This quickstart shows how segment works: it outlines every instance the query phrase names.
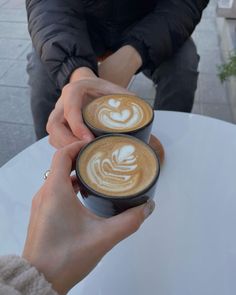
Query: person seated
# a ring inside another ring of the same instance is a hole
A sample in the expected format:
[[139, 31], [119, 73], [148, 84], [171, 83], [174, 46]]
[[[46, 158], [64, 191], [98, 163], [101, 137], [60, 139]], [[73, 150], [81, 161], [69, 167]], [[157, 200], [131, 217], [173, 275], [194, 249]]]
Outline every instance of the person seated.
[[[29, 75], [29, 83], [31, 91], [31, 103], [36, 135], [38, 139], [47, 135], [46, 126], [49, 116], [58, 101], [61, 106], [61, 115], [54, 118], [55, 128], [63, 120], [67, 122], [73, 131], [74, 118], [69, 121], [63, 115], [70, 103], [67, 94], [73, 91], [75, 98], [78, 94], [72, 83], [85, 78], [100, 78], [126, 88], [135, 73], [142, 72], [153, 81], [156, 88], [154, 109], [191, 112], [194, 100], [194, 96], [197, 86], [199, 57], [191, 35], [201, 19], [202, 13], [210, 0], [153, 0], [149, 1], [141, 0], [98, 1], [78, 0], [41, 0], [26, 0], [29, 32], [32, 40], [33, 48], [32, 52], [28, 57], [27, 71]], [[81, 134], [77, 131], [74, 136], [80, 139], [89, 136], [86, 132]], [[55, 144], [64, 143], [59, 138]], [[83, 122], [80, 122], [82, 128]]]

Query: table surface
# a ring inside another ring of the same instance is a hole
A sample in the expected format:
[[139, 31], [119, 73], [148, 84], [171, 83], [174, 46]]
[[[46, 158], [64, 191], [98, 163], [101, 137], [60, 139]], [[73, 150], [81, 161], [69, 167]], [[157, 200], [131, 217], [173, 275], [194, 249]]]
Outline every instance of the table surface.
[[[124, 241], [107, 254], [92, 273], [72, 290], [69, 294], [116, 295], [120, 294], [151, 295], [183, 295], [187, 294], [196, 295], [229, 295], [236, 294], [236, 181], [236, 126], [222, 121], [197, 115], [171, 112], [157, 111], [152, 131], [162, 142], [165, 149], [166, 157], [158, 183], [155, 199], [158, 207], [137, 233]], [[47, 139], [43, 139], [28, 148], [13, 159], [0, 169], [0, 254], [21, 253], [26, 233], [32, 197], [43, 182], [43, 173], [48, 169], [54, 149], [47, 144]]]

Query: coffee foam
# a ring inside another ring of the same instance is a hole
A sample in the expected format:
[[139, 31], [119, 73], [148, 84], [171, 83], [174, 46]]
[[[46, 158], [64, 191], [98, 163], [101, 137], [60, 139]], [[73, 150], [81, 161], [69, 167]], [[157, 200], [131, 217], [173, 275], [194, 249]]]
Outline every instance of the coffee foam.
[[123, 197], [133, 195], [143, 190], [149, 186], [154, 179], [158, 172], [159, 166], [154, 152], [142, 142], [132, 138], [116, 136], [112, 136], [110, 137], [105, 137], [90, 144], [84, 151], [80, 157], [78, 167], [80, 175], [85, 183], [94, 190], [107, 196]]
[[115, 95], [105, 96], [95, 100], [86, 107], [83, 113], [85, 121], [90, 125], [96, 128], [107, 131], [124, 132], [128, 132], [132, 130], [138, 129], [148, 124], [153, 116], [153, 111], [151, 107], [144, 101], [136, 96], [126, 95], [119, 95]]

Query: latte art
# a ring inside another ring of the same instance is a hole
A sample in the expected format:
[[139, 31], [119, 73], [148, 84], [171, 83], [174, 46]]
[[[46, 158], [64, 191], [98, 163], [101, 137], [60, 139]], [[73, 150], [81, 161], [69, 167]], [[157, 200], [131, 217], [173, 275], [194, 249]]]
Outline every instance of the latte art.
[[146, 102], [139, 98], [134, 96], [124, 95], [111, 95], [99, 98], [95, 100], [86, 107], [83, 113], [85, 121], [90, 125], [103, 130], [121, 132], [127, 132], [133, 130], [138, 129], [146, 125], [152, 119], [153, 113], [152, 109]]
[[112, 192], [124, 192], [130, 190], [136, 186], [138, 181], [140, 177], [140, 171], [138, 171], [138, 167], [135, 152], [135, 147], [132, 145], [125, 145], [115, 150], [109, 155], [104, 152], [99, 152], [95, 153], [89, 161], [87, 167], [87, 174], [91, 181], [92, 182], [97, 185], [104, 190]]
[[137, 104], [132, 102], [129, 106], [125, 105], [124, 106], [123, 110], [121, 105], [121, 101], [117, 99], [112, 98], [108, 100], [107, 105], [102, 105], [98, 108], [97, 115], [99, 121], [105, 126], [112, 129], [128, 129], [136, 127], [136, 126], [139, 122], [143, 120], [143, 116], [144, 116], [142, 108]]
[[155, 154], [151, 149], [142, 142], [134, 138], [126, 136], [110, 136], [108, 137], [99, 138], [87, 146], [80, 157], [77, 168], [80, 176], [86, 184], [94, 190], [107, 196], [112, 196], [123, 197], [132, 195], [142, 190], [152, 182], [156, 175], [159, 168]]

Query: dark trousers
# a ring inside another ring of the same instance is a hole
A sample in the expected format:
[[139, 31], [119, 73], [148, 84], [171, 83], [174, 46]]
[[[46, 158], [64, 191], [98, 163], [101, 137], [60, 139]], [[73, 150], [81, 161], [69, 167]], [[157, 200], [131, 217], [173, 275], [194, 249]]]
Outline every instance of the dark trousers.
[[[143, 71], [145, 75], [153, 81], [156, 86], [156, 94], [154, 106], [155, 109], [164, 110], [168, 110], [186, 112], [191, 112], [194, 100], [195, 91], [197, 87], [198, 71], [197, 71], [199, 59], [194, 42], [190, 39], [188, 39], [176, 54], [166, 61], [165, 61], [152, 73], [148, 68]], [[53, 109], [61, 91], [56, 86], [54, 82], [50, 78], [44, 66], [34, 50], [27, 56], [28, 60], [27, 71], [29, 75], [29, 84], [31, 91], [31, 107], [33, 116], [36, 135], [38, 139], [39, 139], [47, 135], [46, 126], [49, 115]]]

